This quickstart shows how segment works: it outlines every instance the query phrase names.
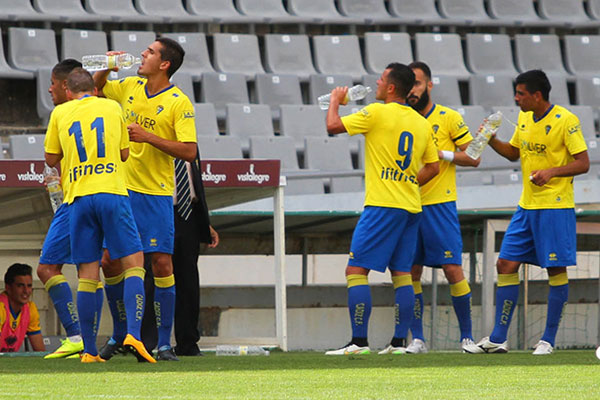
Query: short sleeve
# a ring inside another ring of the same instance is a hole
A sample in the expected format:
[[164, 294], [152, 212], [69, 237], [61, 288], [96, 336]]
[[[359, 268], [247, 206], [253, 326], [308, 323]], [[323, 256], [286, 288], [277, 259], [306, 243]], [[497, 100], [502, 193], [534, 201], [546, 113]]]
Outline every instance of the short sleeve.
[[134, 77], [130, 77], [117, 80], [107, 80], [106, 83], [102, 89], [102, 91], [105, 97], [117, 101], [118, 103], [122, 103], [124, 93], [127, 93], [126, 87], [127, 88], [132, 79], [139, 79]]
[[121, 116], [121, 134], [120, 149], [122, 150], [130, 147], [129, 133], [128, 133], [126, 121], [124, 116], [122, 114]]
[[44, 141], [44, 149], [46, 153], [55, 154], [63, 154], [62, 149], [60, 144], [58, 126], [57, 115], [60, 109], [56, 107], [51, 113]]
[[462, 117], [458, 112], [453, 112], [450, 121], [450, 135], [452, 140], [458, 148], [459, 147], [470, 142], [473, 138], [470, 132], [469, 128], [465, 123]]
[[38, 311], [36, 306], [34, 302], [29, 302], [30, 321], [27, 330], [27, 334], [37, 334], [41, 333], [40, 320], [39, 312]]
[[423, 155], [423, 164], [432, 163], [439, 161], [438, 150], [435, 144], [434, 138], [434, 134], [433, 130], [429, 124], [429, 126], [425, 151]]
[[343, 117], [342, 116], [341, 120], [345, 128], [349, 135], [363, 134], [370, 131], [376, 119], [377, 106], [381, 105], [378, 103], [373, 103], [363, 108], [357, 112]]
[[175, 119], [174, 124], [176, 136], [178, 142], [190, 142], [197, 143], [195, 121], [195, 113], [194, 108], [190, 101], [186, 96], [182, 100], [177, 102], [174, 109], [174, 117]]
[[579, 119], [573, 114], [568, 116], [566, 123], [566, 128], [564, 134], [564, 138], [565, 144], [570, 154], [573, 155], [580, 153], [587, 150], [587, 146], [581, 127]]

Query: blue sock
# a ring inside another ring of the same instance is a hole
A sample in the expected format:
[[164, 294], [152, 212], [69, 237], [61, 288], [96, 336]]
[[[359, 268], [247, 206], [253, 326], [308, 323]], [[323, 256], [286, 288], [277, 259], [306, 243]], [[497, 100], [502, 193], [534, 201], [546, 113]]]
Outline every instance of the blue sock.
[[98, 355], [98, 351], [96, 345], [97, 309], [96, 302], [96, 293], [98, 281], [89, 279], [79, 279], [79, 282], [77, 294], [77, 306], [80, 319], [81, 329], [81, 334], [84, 344], [84, 352], [94, 356]]
[[[548, 298], [547, 317], [545, 330], [541, 339], [548, 342], [553, 346], [555, 345], [555, 341], [558, 328], [562, 315], [564, 307], [566, 306], [568, 298], [569, 287], [568, 283], [560, 285], [552, 285], [552, 278], [551, 276]], [[565, 279], [566, 281], [566, 273], [564, 273]]]
[[127, 333], [132, 335], [135, 339], [140, 340], [140, 332], [144, 309], [144, 303], [145, 299], [144, 294], [144, 277], [145, 271], [143, 267], [134, 267], [127, 269], [124, 273], [125, 278], [124, 281], [123, 298], [126, 315], [126, 319]]
[[166, 277], [155, 277], [155, 288], [154, 303], [157, 327], [158, 329], [158, 348], [167, 349], [171, 347], [171, 333], [174, 321], [175, 301], [175, 285], [174, 276], [172, 275]]
[[517, 303], [519, 291], [519, 282], [518, 273], [512, 274], [498, 274], [498, 287], [496, 293], [496, 306], [495, 325], [492, 333], [490, 336], [490, 341], [494, 343], [503, 343], [507, 338], [508, 331], [513, 313]]
[[352, 337], [367, 340], [368, 334], [368, 325], [371, 312], [372, 304], [370, 288], [368, 284], [368, 279], [366, 275], [354, 274], [346, 276], [348, 284], [348, 303], [352, 333]]
[[[105, 279], [105, 290], [107, 299], [113, 322], [113, 332], [112, 337], [116, 343], [122, 343], [127, 333], [127, 321], [124, 300], [124, 282], [123, 275], [118, 276]], [[112, 284], [108, 282], [117, 282]]]
[[104, 297], [104, 293], [103, 286], [101, 282], [99, 282], [96, 291], [96, 311], [95, 324], [94, 331], [96, 336], [97, 334], [98, 329], [101, 319], [102, 312]]
[[72, 295], [71, 289], [64, 276], [62, 274], [54, 276], [47, 281], [45, 285], [47, 291], [52, 300], [60, 321], [66, 332], [67, 336], [81, 335], [81, 330], [77, 310]]
[[394, 339], [405, 339], [407, 336], [409, 327], [413, 319], [415, 308], [415, 297], [411, 275], [400, 275], [398, 276], [392, 276], [392, 279], [395, 290], [395, 322]]
[[411, 321], [410, 329], [413, 339], [419, 339], [425, 341], [424, 337], [423, 328], [423, 323], [422, 319], [423, 315], [423, 298], [421, 282], [419, 281], [413, 281], [414, 299], [415, 300], [414, 307], [413, 315]]
[[466, 338], [473, 339], [472, 334], [471, 305], [471, 300], [472, 296], [468, 282], [464, 279], [461, 281], [450, 285], [452, 303], [458, 320], [460, 331], [460, 338], [461, 340]]

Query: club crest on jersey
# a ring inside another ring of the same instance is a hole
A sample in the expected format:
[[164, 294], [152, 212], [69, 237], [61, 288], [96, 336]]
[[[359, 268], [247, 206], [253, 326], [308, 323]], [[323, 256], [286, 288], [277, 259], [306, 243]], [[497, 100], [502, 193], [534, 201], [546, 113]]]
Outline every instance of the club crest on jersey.
[[432, 128], [434, 132], [434, 133], [438, 133], [437, 132], [439, 128], [439, 125], [436, 124], [432, 126]]
[[161, 113], [164, 109], [165, 108], [161, 105], [159, 105], [158, 107], [157, 105], [157, 109], [156, 113], [157, 115]]
[[550, 125], [546, 125], [545, 127], [545, 131], [546, 135], [548, 135], [552, 127]]

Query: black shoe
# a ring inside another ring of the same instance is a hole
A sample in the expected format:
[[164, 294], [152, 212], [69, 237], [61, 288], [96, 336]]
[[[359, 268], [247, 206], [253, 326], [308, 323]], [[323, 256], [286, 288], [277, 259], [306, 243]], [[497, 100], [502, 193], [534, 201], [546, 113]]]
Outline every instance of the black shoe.
[[177, 357], [173, 348], [168, 348], [170, 349], [163, 350], [159, 350], [156, 357], [157, 361], [180, 361]]
[[118, 353], [124, 354], [125, 350], [122, 345], [117, 343], [111, 344], [109, 339], [103, 346], [99, 351], [99, 355], [102, 359], [107, 360], [108, 360]]
[[204, 355], [199, 349], [197, 345], [193, 345], [192, 347], [182, 348], [180, 346], [176, 346], [175, 349], [175, 353], [180, 356], [204, 356]]

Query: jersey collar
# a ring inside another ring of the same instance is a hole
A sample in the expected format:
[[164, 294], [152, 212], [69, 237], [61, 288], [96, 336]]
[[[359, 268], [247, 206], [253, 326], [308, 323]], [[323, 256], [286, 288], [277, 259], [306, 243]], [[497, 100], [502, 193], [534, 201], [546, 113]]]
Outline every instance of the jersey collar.
[[159, 95], [169, 90], [175, 86], [176, 85], [172, 84], [171, 85], [153, 95], [149, 95], [147, 90], [147, 86], [145, 84], [144, 89], [145, 93], [148, 99], [150, 99]]
[[432, 107], [428, 113], [423, 117], [427, 119], [431, 114], [432, 114], [436, 107], [436, 106], [435, 102]]
[[550, 106], [542, 116], [538, 119], [536, 119], [535, 114], [532, 113], [532, 116], [535, 123], [539, 122], [540, 121], [545, 118], [545, 116], [549, 114], [550, 112], [554, 107], [554, 106], [552, 103]]

